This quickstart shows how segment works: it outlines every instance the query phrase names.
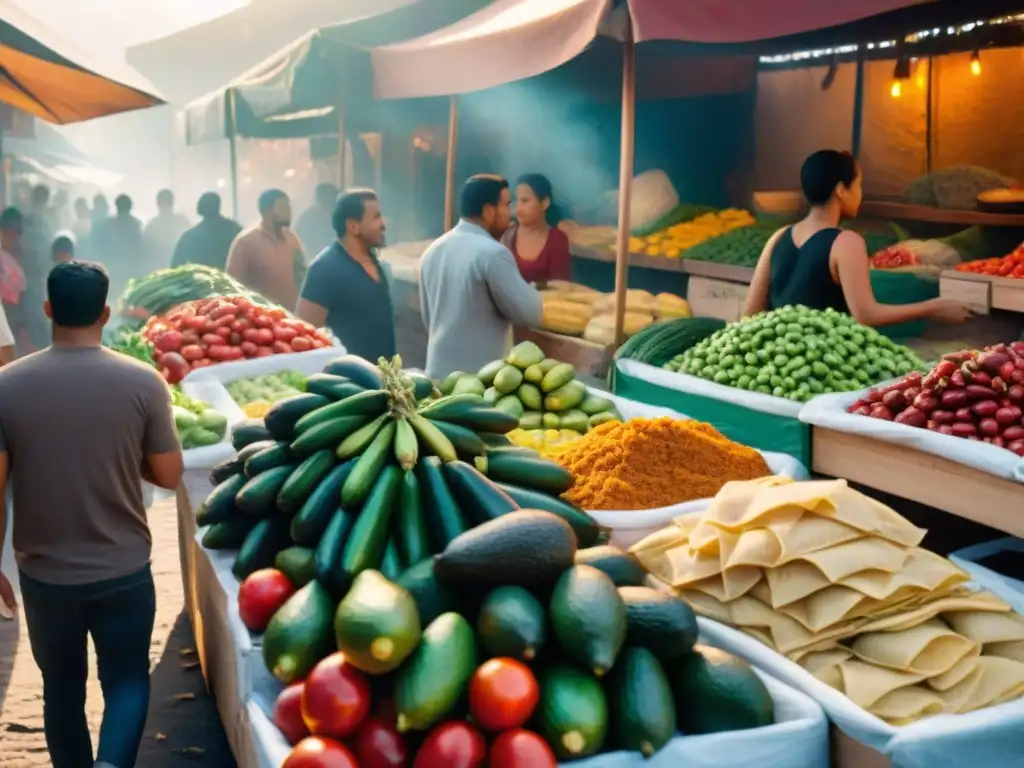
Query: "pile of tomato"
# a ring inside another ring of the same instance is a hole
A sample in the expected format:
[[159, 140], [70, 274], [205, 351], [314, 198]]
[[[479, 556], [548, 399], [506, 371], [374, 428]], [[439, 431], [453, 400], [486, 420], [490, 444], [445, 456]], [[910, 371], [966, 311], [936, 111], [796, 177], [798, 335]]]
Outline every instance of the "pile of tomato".
[[302, 352], [330, 346], [332, 341], [327, 334], [292, 316], [282, 308], [263, 306], [244, 296], [210, 298], [184, 303], [161, 316], [150, 317], [141, 331], [142, 336], [154, 346], [153, 359], [167, 381], [172, 384], [179, 383], [190, 371], [219, 363], [296, 352]]
[[919, 258], [911, 251], [901, 245], [897, 244], [881, 250], [871, 257], [871, 266], [880, 269], [887, 269], [911, 266], [918, 266], [920, 262]]
[[993, 258], [963, 263], [954, 267], [958, 271], [994, 276], [1016, 278], [1024, 278], [1024, 244], [1020, 244], [1012, 253], [1000, 258]]

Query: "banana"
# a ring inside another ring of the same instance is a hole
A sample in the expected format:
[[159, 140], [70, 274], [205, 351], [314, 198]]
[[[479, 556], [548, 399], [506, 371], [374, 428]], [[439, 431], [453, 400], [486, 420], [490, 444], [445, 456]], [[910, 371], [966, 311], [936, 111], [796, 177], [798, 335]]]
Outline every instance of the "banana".
[[445, 463], [457, 460], [457, 452], [451, 440], [447, 437], [427, 418], [419, 414], [413, 414], [409, 419], [409, 423], [427, 450], [441, 459]]
[[395, 457], [402, 469], [407, 471], [412, 469], [418, 460], [419, 448], [416, 432], [405, 418], [397, 420], [394, 444]]

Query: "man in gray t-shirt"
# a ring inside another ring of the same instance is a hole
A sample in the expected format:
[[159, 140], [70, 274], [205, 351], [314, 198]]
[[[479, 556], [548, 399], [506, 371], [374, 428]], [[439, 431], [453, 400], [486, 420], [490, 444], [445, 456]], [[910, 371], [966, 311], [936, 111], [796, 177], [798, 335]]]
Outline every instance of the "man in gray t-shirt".
[[[46, 315], [53, 321], [53, 345], [0, 369], [0, 504], [5, 505], [7, 482], [13, 484], [13, 543], [32, 654], [42, 673], [46, 739], [53, 768], [92, 766], [94, 757], [85, 711], [88, 636], [92, 636], [105, 703], [97, 766], [133, 767], [145, 725], [149, 695], [149, 650], [155, 615], [155, 588], [150, 570], [151, 540], [142, 494], [143, 479], [167, 489], [176, 489], [182, 475], [182, 458], [175, 432], [168, 386], [154, 369], [101, 346], [101, 333], [110, 311], [106, 303], [110, 280], [102, 265], [72, 260], [55, 266], [47, 279]], [[0, 572], [0, 601], [13, 608], [14, 594], [7, 578]], [[0, 509], [0, 542], [6, 533], [7, 509]]]

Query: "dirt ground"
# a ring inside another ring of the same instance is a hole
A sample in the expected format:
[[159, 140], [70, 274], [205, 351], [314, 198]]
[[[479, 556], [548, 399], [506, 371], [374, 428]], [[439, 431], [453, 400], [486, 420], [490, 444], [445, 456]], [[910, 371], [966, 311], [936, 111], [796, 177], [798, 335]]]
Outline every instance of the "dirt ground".
[[[150, 653], [153, 685], [147, 728], [137, 764], [146, 768], [174, 768], [178, 766], [206, 766], [210, 768], [234, 768], [235, 764], [212, 699], [207, 693], [195, 653], [192, 632], [184, 608], [178, 551], [175, 501], [173, 497], [159, 500], [148, 511], [154, 539], [153, 568], [157, 591], [157, 619]], [[0, 768], [39, 768], [50, 765], [42, 729], [42, 682], [33, 660], [23, 619], [21, 615], [14, 621], [0, 620]], [[104, 703], [93, 665], [89, 687], [87, 712], [95, 746]], [[5, 572], [13, 576], [13, 559], [8, 546], [3, 559]]]

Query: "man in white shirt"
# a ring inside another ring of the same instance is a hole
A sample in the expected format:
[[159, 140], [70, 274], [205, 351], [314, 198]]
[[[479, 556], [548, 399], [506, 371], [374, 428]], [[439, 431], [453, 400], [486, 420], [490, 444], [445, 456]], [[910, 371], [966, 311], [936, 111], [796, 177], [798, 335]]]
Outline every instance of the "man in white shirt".
[[428, 332], [426, 372], [432, 378], [440, 378], [454, 371], [474, 372], [491, 360], [505, 355], [511, 346], [513, 326], [537, 326], [541, 320], [542, 304], [539, 292], [523, 279], [511, 252], [498, 240], [507, 229], [511, 219], [509, 183], [496, 175], [478, 175], [469, 178], [463, 186], [460, 203], [461, 220], [453, 229], [431, 244], [421, 259], [419, 287], [422, 318]]

